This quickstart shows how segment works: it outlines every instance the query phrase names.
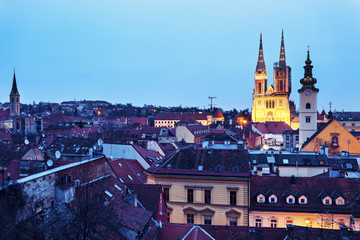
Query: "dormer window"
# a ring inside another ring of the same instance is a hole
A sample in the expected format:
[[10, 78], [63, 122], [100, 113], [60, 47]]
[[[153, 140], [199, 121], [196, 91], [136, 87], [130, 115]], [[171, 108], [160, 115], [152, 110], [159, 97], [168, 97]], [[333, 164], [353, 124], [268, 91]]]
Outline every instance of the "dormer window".
[[303, 195], [298, 199], [298, 203], [303, 205], [307, 204], [307, 200], [306, 196]]
[[323, 204], [326, 205], [331, 205], [332, 204], [332, 200], [330, 196], [326, 196], [323, 200]]
[[272, 203], [277, 203], [277, 196], [274, 194], [272, 194], [269, 198], [269, 202]]
[[339, 196], [336, 200], [336, 205], [344, 205], [345, 203], [345, 202], [344, 198], [340, 196], [340, 198]]
[[260, 203], [264, 203], [265, 201], [265, 196], [263, 194], [259, 194], [257, 197], [257, 202]]
[[295, 197], [293, 195], [289, 195], [286, 200], [287, 203], [290, 204], [294, 204], [295, 202]]

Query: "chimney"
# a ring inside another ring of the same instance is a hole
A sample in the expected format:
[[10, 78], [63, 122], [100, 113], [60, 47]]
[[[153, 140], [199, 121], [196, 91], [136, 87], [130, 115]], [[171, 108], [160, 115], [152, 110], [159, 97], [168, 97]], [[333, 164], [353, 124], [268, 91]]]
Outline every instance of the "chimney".
[[254, 229], [249, 229], [249, 240], [256, 240], [256, 230]]
[[292, 224], [287, 224], [287, 235], [285, 239], [288, 240], [295, 240], [294, 227]]
[[349, 240], [350, 238], [349, 239], [349, 234], [348, 227], [344, 225], [341, 225], [340, 231], [341, 239], [342, 240]]
[[123, 199], [128, 203], [133, 206], [137, 207], [137, 196], [136, 194], [128, 193], [127, 194], [123, 196]]

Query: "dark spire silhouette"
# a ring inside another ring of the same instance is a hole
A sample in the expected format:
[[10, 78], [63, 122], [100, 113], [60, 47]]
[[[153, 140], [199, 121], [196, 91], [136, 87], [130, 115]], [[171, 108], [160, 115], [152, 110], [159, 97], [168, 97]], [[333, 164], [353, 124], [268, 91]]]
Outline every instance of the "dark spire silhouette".
[[18, 92], [16, 80], [15, 69], [14, 70], [13, 80], [12, 89], [10, 95], [19, 95], [19, 92]]

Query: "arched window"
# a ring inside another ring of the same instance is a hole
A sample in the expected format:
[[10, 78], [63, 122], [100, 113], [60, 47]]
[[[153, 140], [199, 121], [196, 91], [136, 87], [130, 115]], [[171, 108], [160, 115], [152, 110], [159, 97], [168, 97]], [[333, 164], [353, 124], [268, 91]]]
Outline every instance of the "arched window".
[[339, 145], [338, 141], [338, 137], [337, 136], [333, 136], [331, 140], [331, 146], [334, 147], [338, 147]]
[[311, 108], [311, 104], [310, 103], [306, 103], [306, 109], [310, 109]]

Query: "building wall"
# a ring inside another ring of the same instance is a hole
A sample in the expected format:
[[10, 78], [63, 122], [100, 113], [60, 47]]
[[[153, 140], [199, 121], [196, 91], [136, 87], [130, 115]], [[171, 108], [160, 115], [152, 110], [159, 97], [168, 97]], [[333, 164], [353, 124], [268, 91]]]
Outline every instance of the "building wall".
[[[252, 115], [252, 121], [254, 122], [258, 122], [275, 121], [286, 122], [289, 126], [290, 124], [290, 115], [289, 100], [287, 96], [285, 95], [277, 96], [261, 95], [259, 96], [253, 96]], [[274, 108], [267, 108], [266, 105], [266, 101], [274, 101]]]
[[[201, 177], [193, 177], [183, 176], [173, 177], [169, 176], [165, 177], [160, 177], [148, 175], [148, 184], [159, 184], [163, 185], [163, 188], [169, 188], [169, 201], [166, 203], [170, 212], [170, 222], [175, 223], [187, 223], [186, 215], [187, 213], [184, 209], [191, 207], [197, 210], [194, 214], [194, 224], [204, 224], [204, 214], [200, 211], [208, 208], [215, 212], [212, 219], [212, 225], [229, 225], [229, 216], [225, 213], [230, 210], [235, 210], [241, 214], [238, 217], [238, 225], [248, 226], [248, 213], [249, 199], [248, 195], [249, 189], [248, 185], [249, 179], [220, 179]], [[204, 189], [211, 190], [211, 204], [204, 204]], [[194, 193], [194, 203], [187, 203], [187, 189], [193, 189]], [[230, 191], [236, 191], [237, 193], [236, 206], [230, 205]]]
[[177, 126], [176, 129], [176, 137], [177, 141], [181, 141], [183, 140], [187, 143], [195, 143], [195, 139], [194, 135], [190, 132], [186, 126]]
[[324, 166], [316, 167], [309, 167], [303, 166], [299, 167], [293, 166], [280, 166], [276, 167], [279, 169], [279, 176], [284, 177], [290, 177], [293, 175], [296, 177], [313, 177], [313, 176], [321, 174], [328, 171], [328, 167]]
[[[260, 211], [250, 211], [250, 226], [255, 226], [255, 218], [262, 218], [262, 227], [271, 227], [271, 219], [277, 219], [277, 228], [286, 228], [286, 219], [292, 219], [294, 225], [306, 227], [311, 223], [313, 228], [321, 228], [340, 229], [340, 223], [342, 223], [349, 227], [351, 214], [338, 214], [314, 213], [298, 212], [300, 213], [294, 212], [274, 212], [268, 211], [270, 212]], [[360, 228], [360, 225], [357, 225], [356, 228]]]
[[145, 160], [135, 149], [132, 145], [118, 144], [103, 144], [103, 152], [106, 157], [111, 158], [117, 158], [132, 159], [137, 160], [144, 169], [146, 169], [150, 167], [150, 166]]
[[[341, 151], [349, 151], [353, 155], [360, 155], [360, 142], [350, 133], [338, 122], [338, 121], [334, 120], [324, 129], [313, 139], [305, 146], [300, 151], [319, 151], [320, 145], [324, 145], [326, 141], [326, 146], [329, 146], [329, 155], [339, 155]], [[335, 148], [331, 147], [331, 138], [335, 133], [338, 137], [338, 147]], [[348, 141], [350, 142], [348, 145]]]
[[[176, 123], [180, 121], [180, 119], [176, 120], [171, 119], [167, 120], [155, 120], [154, 123], [154, 127], [161, 127], [174, 128]], [[196, 120], [196, 122], [200, 123], [204, 126], [208, 126], [212, 123], [211, 122], [212, 117], [210, 116], [209, 118], [209, 115], [207, 120]]]

